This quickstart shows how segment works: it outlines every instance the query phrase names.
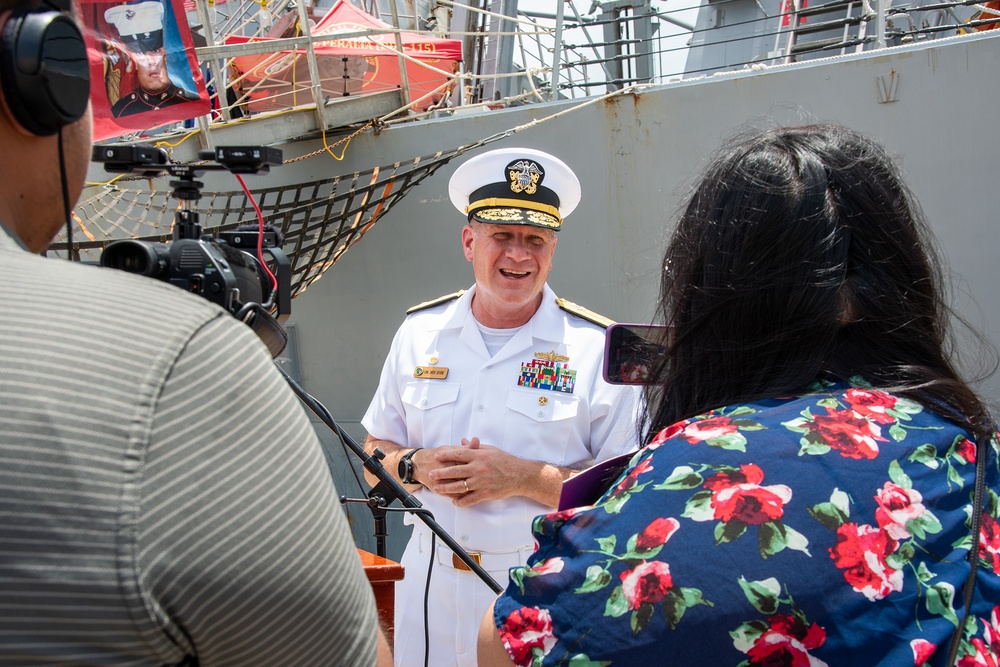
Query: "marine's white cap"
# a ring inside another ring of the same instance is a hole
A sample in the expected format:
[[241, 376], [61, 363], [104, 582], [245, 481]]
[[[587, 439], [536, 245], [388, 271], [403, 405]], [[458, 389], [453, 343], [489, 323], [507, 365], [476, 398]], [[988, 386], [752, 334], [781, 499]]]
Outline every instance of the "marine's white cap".
[[537, 226], [558, 231], [564, 219], [575, 209], [581, 199], [581, 185], [575, 174], [564, 162], [549, 154], [535, 149], [514, 147], [494, 150], [475, 156], [458, 167], [449, 181], [449, 196], [454, 206], [470, 219], [492, 224], [513, 224]]
[[135, 52], [144, 52], [157, 50], [163, 46], [163, 38], [162, 34], [163, 26], [164, 6], [160, 1], [148, 0], [143, 2], [113, 6], [105, 11], [105, 20], [117, 29], [126, 48]]

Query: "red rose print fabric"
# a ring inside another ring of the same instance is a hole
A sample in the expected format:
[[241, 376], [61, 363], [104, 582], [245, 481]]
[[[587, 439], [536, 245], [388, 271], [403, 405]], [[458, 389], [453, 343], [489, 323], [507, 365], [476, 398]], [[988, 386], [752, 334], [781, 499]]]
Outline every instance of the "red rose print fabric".
[[967, 432], [911, 399], [885, 393], [856, 381], [850, 386], [817, 385], [810, 394], [722, 408], [672, 426], [657, 434], [596, 504], [537, 517], [533, 527], [538, 548], [526, 567], [511, 569], [509, 588], [497, 599], [494, 623], [515, 664], [527, 666], [711, 665], [812, 667], [850, 665], [944, 666], [949, 642], [964, 615], [962, 589], [969, 570], [970, 549], [980, 558], [971, 616], [962, 630], [958, 658], [960, 667], [1000, 667], [1000, 468], [996, 438], [987, 450], [987, 499], [980, 535], [974, 540], [969, 530], [977, 448]]

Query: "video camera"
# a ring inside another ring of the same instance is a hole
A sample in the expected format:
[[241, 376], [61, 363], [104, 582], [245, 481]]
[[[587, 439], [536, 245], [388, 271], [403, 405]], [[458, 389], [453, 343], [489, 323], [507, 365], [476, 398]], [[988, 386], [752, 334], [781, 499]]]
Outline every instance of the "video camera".
[[[268, 147], [218, 147], [212, 151], [201, 151], [199, 158], [215, 162], [195, 165], [171, 164], [164, 149], [142, 145], [94, 146], [92, 161], [104, 163], [107, 172], [136, 174], [148, 178], [170, 174], [173, 197], [181, 202], [175, 215], [172, 243], [156, 243], [137, 240], [114, 241], [105, 247], [100, 258], [100, 265], [163, 280], [216, 303], [252, 328], [265, 343], [275, 358], [287, 345], [287, 334], [281, 325], [290, 315], [291, 287], [291, 263], [280, 247], [282, 240], [280, 232], [267, 225], [262, 233], [258, 224], [240, 225], [235, 231], [221, 232], [218, 237], [203, 235], [197, 212], [190, 207], [201, 197], [202, 183], [194, 179], [207, 170], [228, 170], [236, 175], [268, 173], [271, 165], [281, 165], [282, 151]], [[265, 263], [263, 252], [271, 258]], [[262, 253], [255, 257], [251, 250]]]

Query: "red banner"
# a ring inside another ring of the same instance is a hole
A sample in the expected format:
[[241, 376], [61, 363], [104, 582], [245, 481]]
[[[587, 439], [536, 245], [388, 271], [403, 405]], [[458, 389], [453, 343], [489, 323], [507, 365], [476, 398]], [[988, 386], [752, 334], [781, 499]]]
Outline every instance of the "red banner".
[[182, 0], [148, 0], [126, 3], [103, 0], [81, 0], [81, 10], [87, 30], [88, 53], [91, 71], [91, 97], [94, 119], [94, 140], [100, 140], [144, 130], [206, 114], [210, 109], [209, 97], [197, 60]]

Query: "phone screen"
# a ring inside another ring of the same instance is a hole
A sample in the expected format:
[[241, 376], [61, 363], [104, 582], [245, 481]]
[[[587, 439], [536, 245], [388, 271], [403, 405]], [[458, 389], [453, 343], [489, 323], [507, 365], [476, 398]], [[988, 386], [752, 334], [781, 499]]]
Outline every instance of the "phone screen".
[[613, 324], [607, 329], [603, 373], [605, 381], [611, 384], [643, 384], [656, 367], [665, 351], [662, 343], [666, 328], [664, 325], [638, 324]]

